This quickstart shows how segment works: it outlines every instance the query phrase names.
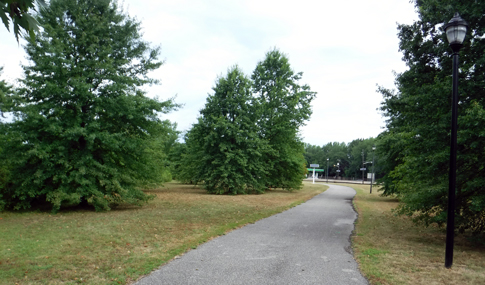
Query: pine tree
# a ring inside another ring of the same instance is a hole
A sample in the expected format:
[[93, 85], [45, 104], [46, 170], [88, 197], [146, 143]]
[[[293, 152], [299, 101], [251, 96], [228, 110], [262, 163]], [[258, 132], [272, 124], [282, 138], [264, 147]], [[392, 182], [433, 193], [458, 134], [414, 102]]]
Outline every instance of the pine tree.
[[16, 209], [27, 208], [38, 202], [47, 201], [55, 211], [66, 205], [75, 205], [86, 202], [94, 206], [96, 210], [108, 210], [114, 205], [124, 203], [141, 204], [151, 198], [138, 188], [142, 184], [161, 181], [163, 166], [159, 161], [161, 157], [154, 154], [155, 141], [168, 134], [171, 128], [170, 122], [159, 120], [159, 114], [168, 112], [176, 107], [172, 101], [160, 101], [147, 98], [140, 87], [158, 82], [148, 77], [149, 72], [158, 68], [162, 63], [158, 60], [159, 48], [152, 48], [141, 37], [139, 23], [121, 12], [116, 3], [108, 0], [51, 0], [48, 9], [40, 10], [38, 19], [44, 30], [24, 47], [31, 64], [24, 67], [25, 78], [14, 108], [16, 118], [14, 122], [5, 126], [7, 137], [3, 154], [12, 166], [10, 184], [3, 190], [3, 200], [7, 207]]

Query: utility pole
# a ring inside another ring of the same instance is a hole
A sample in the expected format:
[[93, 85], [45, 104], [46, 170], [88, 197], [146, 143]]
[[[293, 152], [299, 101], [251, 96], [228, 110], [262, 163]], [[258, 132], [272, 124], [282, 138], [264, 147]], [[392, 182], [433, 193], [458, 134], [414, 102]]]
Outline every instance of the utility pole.
[[365, 167], [364, 154], [364, 150], [362, 150], [362, 164], [363, 166], [361, 170], [362, 170], [362, 184], [364, 184], [364, 177]]
[[374, 174], [375, 176], [374, 172], [375, 158], [375, 151], [376, 149], [375, 144], [372, 149], [373, 151], [372, 169], [371, 179], [370, 190], [370, 194], [372, 194], [372, 186], [374, 179]]
[[337, 169], [338, 167], [337, 174], [337, 180], [339, 180], [340, 166], [339, 166], [340, 159], [336, 160], [339, 161], [338, 163], [337, 161]]

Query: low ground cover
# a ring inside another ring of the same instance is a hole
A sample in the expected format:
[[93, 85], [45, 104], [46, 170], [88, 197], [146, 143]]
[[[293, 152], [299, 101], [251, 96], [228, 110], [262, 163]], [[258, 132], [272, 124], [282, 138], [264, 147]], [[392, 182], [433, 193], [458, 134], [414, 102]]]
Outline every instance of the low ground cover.
[[148, 191], [157, 196], [154, 201], [140, 208], [132, 206], [121, 207], [108, 212], [97, 213], [86, 209], [73, 209], [53, 215], [49, 212], [27, 212], [23, 213], [7, 212], [0, 212], [0, 284], [126, 284], [155, 269], [162, 264], [210, 239], [233, 229], [285, 210], [303, 202], [324, 191], [328, 187], [318, 184], [304, 183], [303, 190], [291, 192], [276, 189], [261, 195], [210, 195], [198, 187], [171, 182], [159, 189]]
[[444, 266], [445, 246], [446, 234], [444, 230], [433, 226], [427, 228], [421, 225], [414, 225], [408, 217], [397, 216], [391, 211], [399, 205], [396, 199], [380, 196], [374, 189], [373, 194], [369, 194], [369, 185], [361, 185], [350, 184], [346, 185], [353, 188], [358, 192], [353, 202], [359, 215], [354, 235], [352, 239], [355, 256], [365, 277], [373, 284], [485, 284], [485, 246], [462, 235], [455, 238], [454, 262], [452, 268], [447, 270]]

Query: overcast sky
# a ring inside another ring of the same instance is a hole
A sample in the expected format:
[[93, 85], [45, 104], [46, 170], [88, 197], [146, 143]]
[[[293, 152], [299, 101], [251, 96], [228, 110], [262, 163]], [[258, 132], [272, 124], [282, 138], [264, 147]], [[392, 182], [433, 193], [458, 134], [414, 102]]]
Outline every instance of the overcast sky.
[[[225, 1], [221, 0], [126, 0], [121, 4], [127, 13], [141, 21], [145, 40], [162, 47], [161, 57], [166, 63], [151, 76], [161, 79], [162, 85], [147, 88], [148, 96], [166, 99], [176, 96], [176, 102], [184, 104], [184, 108], [163, 117], [177, 123], [180, 131], [188, 130], [196, 120], [217, 77], [226, 74], [228, 68], [236, 64], [249, 76], [268, 51], [275, 47], [287, 55], [294, 72], [303, 72], [302, 84], [307, 84], [318, 94], [313, 103], [313, 115], [301, 132], [303, 141], [315, 145], [323, 145], [329, 142], [348, 142], [360, 138], [376, 137], [385, 128], [384, 119], [377, 110], [383, 97], [376, 92], [377, 84], [390, 88], [394, 87], [393, 71], [402, 72], [406, 67], [398, 50], [397, 23], [409, 24], [418, 18], [413, 5], [407, 0], [288, 1], [264, 0]], [[14, 35], [0, 25], [0, 66], [5, 66], [1, 78], [12, 83], [23, 74], [19, 63], [27, 63], [22, 45], [17, 45]]]

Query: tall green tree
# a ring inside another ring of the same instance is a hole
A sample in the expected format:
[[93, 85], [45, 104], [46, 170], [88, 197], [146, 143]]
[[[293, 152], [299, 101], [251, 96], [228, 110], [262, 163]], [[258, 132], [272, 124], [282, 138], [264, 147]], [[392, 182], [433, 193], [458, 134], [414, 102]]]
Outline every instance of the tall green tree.
[[348, 144], [348, 149], [349, 165], [346, 171], [346, 176], [356, 178], [362, 178], [362, 173], [361, 168], [367, 168], [364, 172], [364, 179], [366, 179], [368, 173], [372, 173], [372, 164], [374, 161], [374, 172], [379, 172], [375, 165], [380, 165], [379, 155], [376, 155], [377, 147], [375, 152], [372, 147], [376, 144], [376, 139], [372, 138], [367, 139], [358, 139], [354, 140]]
[[443, 24], [451, 19], [457, 10], [469, 24], [469, 30], [460, 54], [460, 76], [459, 90], [460, 96], [458, 126], [457, 195], [456, 225], [460, 231], [470, 230], [474, 232], [485, 232], [485, 163], [481, 158], [485, 152], [485, 56], [483, 52], [485, 48], [485, 2], [472, 0], [458, 1], [447, 0], [443, 1], [417, 0], [415, 4], [419, 13], [419, 20], [410, 25], [399, 25], [400, 50], [409, 69], [396, 76], [397, 91], [379, 88], [384, 97], [381, 109], [387, 117], [387, 131], [379, 137], [381, 148], [387, 150], [386, 154], [390, 162], [386, 165], [385, 193], [399, 194], [403, 203], [400, 208], [400, 213], [412, 215], [418, 220], [428, 223], [444, 224], [446, 220], [449, 164], [451, 112], [451, 87], [452, 53], [443, 30]]
[[253, 85], [253, 91], [257, 97], [256, 106], [260, 115], [258, 122], [260, 138], [269, 144], [271, 151], [264, 154], [264, 159], [268, 165], [268, 174], [265, 180], [268, 187], [275, 187], [287, 189], [297, 189], [301, 187], [302, 178], [306, 172], [306, 162], [304, 156], [304, 146], [299, 136], [299, 129], [309, 119], [312, 112], [311, 107], [311, 101], [316, 97], [316, 92], [311, 92], [309, 85], [300, 85], [299, 81], [302, 77], [302, 72], [296, 73], [291, 69], [288, 57], [275, 48], [267, 53], [265, 59], [258, 63], [252, 75]]
[[256, 123], [258, 114], [252, 103], [253, 99], [251, 92], [251, 82], [236, 65], [228, 71], [227, 76], [218, 78], [216, 85], [213, 89], [214, 94], [208, 96], [205, 107], [200, 112], [201, 116], [188, 135], [187, 142], [193, 155], [187, 157], [185, 164], [189, 169], [195, 181], [203, 181], [205, 187], [209, 193], [222, 194], [243, 194], [255, 192], [259, 193], [264, 191], [264, 181], [260, 178], [265, 176], [265, 163], [262, 159], [262, 153], [266, 152], [266, 144], [259, 137]]
[[163, 167], [153, 155], [156, 140], [170, 131], [172, 124], [159, 118], [159, 114], [171, 111], [175, 106], [172, 100], [163, 101], [147, 98], [141, 87], [147, 84], [158, 83], [147, 74], [160, 67], [159, 48], [153, 48], [141, 38], [139, 23], [121, 12], [116, 3], [108, 0], [51, 0], [48, 9], [40, 10], [38, 19], [44, 30], [24, 48], [32, 65], [24, 67], [25, 77], [22, 81], [23, 85], [15, 99], [15, 121], [5, 125], [3, 131], [8, 139], [4, 141], [3, 159], [7, 159], [12, 167], [10, 184], [2, 190], [4, 206], [16, 209], [27, 208], [38, 202], [48, 201], [55, 212], [62, 206], [79, 204], [85, 202], [94, 206], [96, 210], [108, 210], [114, 205], [123, 203], [142, 204], [150, 198], [137, 187], [147, 183], [160, 181]]

